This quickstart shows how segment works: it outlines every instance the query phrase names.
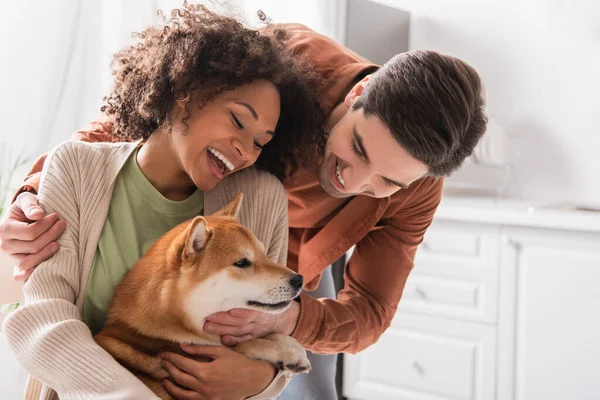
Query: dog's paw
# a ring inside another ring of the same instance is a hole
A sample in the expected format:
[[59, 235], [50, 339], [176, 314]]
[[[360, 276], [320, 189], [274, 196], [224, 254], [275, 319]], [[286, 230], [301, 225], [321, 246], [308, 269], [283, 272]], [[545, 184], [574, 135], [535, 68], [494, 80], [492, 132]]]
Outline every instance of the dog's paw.
[[301, 344], [295, 339], [290, 336], [286, 335], [278, 334], [271, 334], [267, 336], [266, 335], [265, 339], [280, 343], [283, 345], [291, 347], [296, 349], [304, 353], [305, 355], [305, 351]]
[[310, 361], [307, 365], [302, 363], [298, 363], [283, 365], [283, 362], [279, 362], [279, 366], [278, 364], [279, 369], [285, 370], [294, 373], [309, 373], [311, 368]]
[[287, 371], [294, 373], [306, 373], [310, 372], [311, 368], [311, 364], [306, 356], [305, 352], [301, 352], [296, 349], [289, 349], [292, 351], [286, 351], [281, 360], [278, 361], [276, 365], [279, 369]]
[[268, 338], [252, 339], [242, 342], [235, 346], [234, 350], [250, 358], [269, 362], [279, 369], [293, 373], [308, 373], [311, 369], [311, 365], [308, 359], [304, 348], [292, 338], [287, 339], [274, 337]]

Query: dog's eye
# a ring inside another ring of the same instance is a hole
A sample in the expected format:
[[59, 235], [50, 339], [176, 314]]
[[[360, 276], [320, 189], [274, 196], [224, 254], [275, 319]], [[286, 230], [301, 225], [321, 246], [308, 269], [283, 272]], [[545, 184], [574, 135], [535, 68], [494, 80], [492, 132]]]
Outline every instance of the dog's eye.
[[238, 261], [233, 264], [235, 267], [242, 268], [246, 268], [252, 265], [251, 261], [246, 258], [242, 258], [242, 259]]

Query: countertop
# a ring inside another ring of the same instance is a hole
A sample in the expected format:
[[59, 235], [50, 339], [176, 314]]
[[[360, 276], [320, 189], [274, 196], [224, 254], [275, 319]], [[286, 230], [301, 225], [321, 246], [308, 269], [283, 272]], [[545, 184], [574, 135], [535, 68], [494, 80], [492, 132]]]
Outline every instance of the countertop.
[[507, 226], [516, 226], [600, 233], [600, 211], [585, 210], [580, 207], [558, 204], [552, 204], [548, 202], [539, 202], [509, 199], [499, 199], [487, 197], [473, 197], [467, 196], [445, 195], [436, 214], [437, 219], [496, 224]]

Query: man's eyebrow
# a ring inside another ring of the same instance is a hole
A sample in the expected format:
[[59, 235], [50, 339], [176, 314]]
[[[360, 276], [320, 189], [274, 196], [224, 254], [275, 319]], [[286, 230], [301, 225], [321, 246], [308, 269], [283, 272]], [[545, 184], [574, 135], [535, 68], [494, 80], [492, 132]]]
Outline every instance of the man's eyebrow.
[[236, 102], [234, 103], [245, 107], [246, 107], [252, 115], [254, 119], [255, 120], [259, 120], [258, 115], [256, 111], [250, 104], [243, 102]]
[[[353, 135], [356, 142], [358, 146], [360, 151], [363, 155], [367, 162], [370, 162], [367, 152], [364, 146], [364, 143], [362, 137], [358, 132], [355, 126], [353, 129]], [[403, 184], [388, 178], [382, 176], [381, 178], [385, 181], [386, 181], [392, 184], [401, 188], [402, 189], [408, 189], [410, 186], [410, 184]]]
[[356, 126], [354, 126], [353, 130], [353, 134], [355, 141], [356, 141], [360, 151], [363, 155], [365, 159], [370, 164], [370, 160], [365, 148], [364, 145], [362, 137], [358, 132], [356, 128]]
[[399, 187], [402, 189], [408, 189], [410, 186], [410, 184], [402, 184], [393, 180], [382, 176], [382, 179]]

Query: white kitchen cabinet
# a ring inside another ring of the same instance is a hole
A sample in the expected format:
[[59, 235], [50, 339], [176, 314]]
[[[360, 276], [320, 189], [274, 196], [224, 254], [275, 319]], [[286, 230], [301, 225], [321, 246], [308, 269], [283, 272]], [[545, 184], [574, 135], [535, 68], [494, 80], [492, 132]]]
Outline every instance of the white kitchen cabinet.
[[380, 339], [379, 343], [354, 356], [346, 355], [344, 366], [344, 395], [350, 399], [407, 400], [451, 400], [458, 399], [481, 400], [489, 398], [494, 392], [495, 329], [488, 325], [449, 320], [421, 315], [399, 312], [392, 326]]
[[427, 233], [415, 259], [415, 268], [411, 273], [405, 287], [401, 306], [403, 311], [481, 322], [495, 323], [497, 318], [499, 228], [492, 225], [436, 220]]
[[517, 202], [495, 202], [488, 199], [444, 199], [415, 260], [415, 268], [408, 279], [401, 304], [391, 327], [376, 344], [356, 356], [346, 355], [344, 367], [344, 395], [350, 400], [593, 400], [600, 399], [600, 301], [600, 217], [598, 213], [537, 208]]
[[502, 305], [505, 310], [499, 324], [500, 333], [503, 337], [499, 350], [499, 364], [502, 371], [499, 390], [499, 399], [530, 400], [562, 400], [566, 399], [589, 400], [600, 400], [600, 274], [600, 235], [581, 234], [565, 232], [510, 228], [503, 232], [503, 257], [502, 270], [505, 275], [502, 292]]

